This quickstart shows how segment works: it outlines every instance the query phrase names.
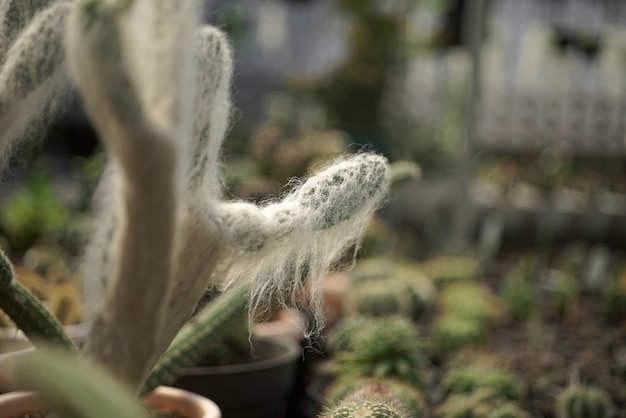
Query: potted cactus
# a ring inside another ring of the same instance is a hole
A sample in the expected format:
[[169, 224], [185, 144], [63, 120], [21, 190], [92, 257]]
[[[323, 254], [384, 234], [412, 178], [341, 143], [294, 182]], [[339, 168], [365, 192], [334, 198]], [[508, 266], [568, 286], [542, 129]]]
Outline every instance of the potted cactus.
[[[4, 64], [0, 78], [0, 155], [5, 164], [13, 146], [49, 121], [71, 83], [76, 86], [107, 153], [107, 168], [96, 193], [98, 207], [92, 239], [85, 253], [83, 285], [87, 291], [86, 307], [92, 312], [92, 327], [80, 354], [54, 318], [15, 280], [9, 260], [3, 256], [0, 265], [0, 306], [40, 350], [2, 366], [0, 374], [17, 387], [37, 390], [50, 405], [71, 416], [142, 416], [132, 398], [172, 381], [178, 372], [201, 357], [206, 344], [218, 338], [213, 331], [243, 308], [253, 313], [274, 299], [284, 306], [296, 304], [304, 292], [312, 305], [313, 333], [323, 324], [318, 282], [359, 240], [371, 216], [388, 192], [389, 172], [385, 158], [365, 152], [340, 159], [293, 188], [279, 200], [260, 206], [240, 201], [226, 201], [220, 193], [219, 154], [230, 114], [229, 88], [232, 62], [229, 44], [220, 31], [199, 25], [199, 1], [172, 2], [168, 0], [113, 0], [37, 1], [7, 0], [0, 7], [3, 33], [0, 58]], [[188, 322], [199, 300], [209, 286], [224, 288], [220, 296]], [[47, 352], [48, 345], [64, 348], [66, 353]], [[46, 373], [33, 373], [33, 369], [45, 367]]]

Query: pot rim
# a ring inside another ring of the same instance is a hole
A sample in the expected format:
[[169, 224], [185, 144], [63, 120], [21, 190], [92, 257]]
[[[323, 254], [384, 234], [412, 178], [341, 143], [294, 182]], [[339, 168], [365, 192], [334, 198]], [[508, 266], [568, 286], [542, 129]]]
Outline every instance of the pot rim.
[[[190, 418], [221, 418], [221, 411], [215, 402], [202, 396], [182, 389], [165, 386], [159, 386], [141, 400], [143, 404], [152, 407], [174, 410], [184, 416]], [[0, 417], [5, 417], [18, 416], [26, 412], [49, 410], [45, 402], [36, 392], [22, 391], [15, 391], [0, 395], [0, 404], [3, 408], [0, 412]]]
[[252, 361], [245, 363], [227, 365], [211, 366], [203, 366], [189, 367], [184, 369], [184, 374], [188, 376], [191, 375], [219, 375], [236, 373], [244, 371], [255, 371], [269, 369], [294, 361], [301, 355], [302, 349], [299, 343], [288, 337], [259, 337], [257, 341], [281, 346], [287, 349], [286, 351], [277, 356], [266, 359]]

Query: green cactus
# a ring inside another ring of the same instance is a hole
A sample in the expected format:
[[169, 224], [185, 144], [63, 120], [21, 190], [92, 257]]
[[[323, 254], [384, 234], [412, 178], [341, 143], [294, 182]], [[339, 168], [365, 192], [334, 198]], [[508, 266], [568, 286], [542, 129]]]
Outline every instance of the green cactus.
[[352, 343], [352, 350], [337, 353], [329, 368], [334, 373], [340, 375], [349, 375], [383, 377], [394, 378], [419, 387], [423, 382], [423, 369], [425, 362], [425, 356], [422, 341], [415, 327], [409, 319], [399, 316], [378, 318], [372, 324], [367, 332], [357, 333]]
[[348, 295], [345, 301], [345, 311], [349, 314], [353, 314], [370, 315], [376, 317], [381, 317], [396, 314], [400, 314], [409, 309], [407, 305], [410, 301], [407, 296], [402, 287], [398, 287], [396, 282], [391, 279], [388, 280], [382, 280], [368, 281], [355, 286]]
[[39, 239], [59, 234], [69, 219], [69, 211], [61, 201], [55, 197], [49, 179], [41, 174], [32, 174], [16, 194], [0, 208], [0, 226], [4, 234], [8, 238], [11, 249], [19, 254], [27, 250]]
[[445, 355], [464, 347], [480, 345], [484, 343], [487, 333], [487, 329], [486, 324], [473, 318], [469, 318], [456, 315], [445, 314], [435, 319], [430, 335], [430, 339], [434, 352], [440, 355]]
[[440, 295], [440, 301], [443, 311], [447, 314], [455, 315], [461, 317], [487, 323], [498, 318], [502, 309], [501, 302], [487, 287], [473, 282], [461, 282], [447, 285], [442, 291]]
[[475, 258], [466, 256], [441, 256], [426, 261], [422, 264], [422, 268], [425, 274], [439, 287], [455, 282], [460, 281], [470, 280], [476, 277], [479, 272], [480, 264]]
[[338, 377], [326, 391], [325, 402], [328, 405], [338, 404], [343, 399], [361, 391], [374, 391], [395, 398], [404, 409], [411, 417], [416, 418], [424, 416], [425, 412], [425, 402], [424, 397], [421, 392], [414, 387], [406, 383], [392, 379], [368, 378], [349, 376]]
[[588, 387], [578, 383], [575, 383], [563, 390], [557, 397], [555, 405], [557, 418], [605, 418], [609, 416], [612, 405], [609, 395], [603, 390], [598, 388]]
[[529, 414], [514, 402], [493, 398], [489, 390], [478, 390], [474, 392], [462, 394], [455, 394], [450, 396], [442, 403], [437, 407], [434, 416], [437, 418], [528, 418]]
[[69, 349], [75, 348], [74, 344], [64, 332], [60, 323], [46, 310], [38, 299], [15, 279], [12, 265], [4, 253], [0, 251], [0, 309], [7, 314], [10, 318], [36, 346], [40, 346], [46, 340]]
[[531, 279], [533, 259], [530, 257], [524, 257], [518, 263], [504, 278], [502, 283], [501, 296], [509, 312], [514, 320], [522, 320], [528, 317], [536, 305], [535, 294], [534, 288]]
[[409, 418], [411, 415], [402, 406], [393, 394], [375, 385], [370, 385], [352, 393], [334, 405], [327, 406], [318, 418]]
[[420, 320], [433, 310], [436, 300], [437, 291], [432, 283], [422, 272], [417, 263], [396, 261], [389, 258], [372, 258], [359, 261], [352, 272], [353, 282], [352, 290], [346, 299], [346, 312], [351, 313], [379, 316], [394, 314], [404, 315], [413, 320]]
[[446, 373], [441, 383], [441, 388], [444, 398], [453, 394], [470, 393], [480, 389], [491, 391], [492, 399], [519, 400], [521, 396], [520, 391], [521, 384], [515, 376], [505, 370], [498, 367], [487, 364], [476, 363], [458, 367], [456, 367]]
[[370, 327], [376, 324], [377, 320], [373, 318], [361, 315], [351, 315], [342, 318], [339, 322], [332, 327], [329, 333], [327, 341], [327, 348], [329, 352], [334, 353], [353, 350], [353, 344], [359, 333], [368, 331]]

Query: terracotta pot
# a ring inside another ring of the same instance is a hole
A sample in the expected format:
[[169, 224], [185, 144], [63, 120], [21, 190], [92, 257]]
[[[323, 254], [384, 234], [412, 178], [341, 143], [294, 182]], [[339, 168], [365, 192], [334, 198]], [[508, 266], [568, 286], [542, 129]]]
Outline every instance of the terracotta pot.
[[[161, 386], [156, 389], [144, 398], [143, 402], [148, 406], [165, 410], [174, 411], [187, 418], [221, 418], [221, 414], [220, 410], [215, 403], [204, 397], [179, 389]], [[19, 417], [29, 412], [40, 411], [46, 411], [46, 405], [39, 396], [31, 392], [12, 392], [0, 396], [0, 418]]]

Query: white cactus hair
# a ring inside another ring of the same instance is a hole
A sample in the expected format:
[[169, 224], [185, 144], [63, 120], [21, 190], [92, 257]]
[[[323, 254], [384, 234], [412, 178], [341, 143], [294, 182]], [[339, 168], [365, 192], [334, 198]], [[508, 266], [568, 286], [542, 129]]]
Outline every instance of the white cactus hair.
[[[250, 280], [249, 308], [251, 312], [260, 312], [272, 301], [307, 310], [314, 320], [306, 331], [311, 335], [320, 330], [324, 322], [321, 300], [321, 280], [331, 268], [336, 267], [348, 249], [353, 248], [355, 256], [359, 241], [373, 213], [382, 203], [386, 195], [390, 175], [385, 157], [369, 153], [362, 153], [349, 157], [343, 157], [332, 162], [302, 184], [293, 184], [293, 189], [277, 202], [260, 207], [241, 202], [223, 204], [220, 208], [220, 219], [226, 232], [228, 242], [232, 251], [229, 264], [225, 274], [226, 286], [242, 280]], [[304, 296], [307, 305], [301, 304]]]
[[54, 118], [67, 102], [70, 83], [65, 66], [65, 54], [62, 41], [65, 21], [70, 9], [69, 3], [61, 1], [27, 0], [7, 0], [0, 5], [0, 62], [2, 66], [0, 74], [0, 169], [5, 165], [15, 146], [21, 141], [39, 134]]

